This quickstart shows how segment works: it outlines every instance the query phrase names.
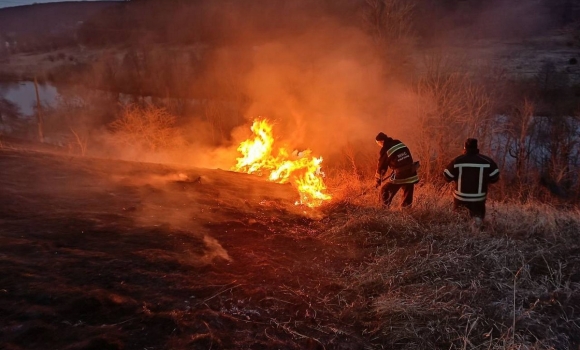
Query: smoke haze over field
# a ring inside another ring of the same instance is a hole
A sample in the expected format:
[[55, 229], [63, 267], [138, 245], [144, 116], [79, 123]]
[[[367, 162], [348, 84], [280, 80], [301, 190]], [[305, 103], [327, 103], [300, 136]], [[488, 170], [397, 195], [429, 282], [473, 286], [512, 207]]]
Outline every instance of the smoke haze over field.
[[[259, 1], [248, 4], [232, 1], [200, 1], [191, 2], [132, 1], [110, 9], [84, 24], [79, 33], [91, 45], [102, 45], [110, 49], [117, 40], [124, 45], [122, 50], [106, 52], [86, 70], [72, 79], [111, 92], [157, 97], [157, 102], [179, 118], [178, 126], [185, 143], [194, 146], [176, 151], [159, 149], [149, 154], [134, 144], [124, 150], [108, 152], [131, 159], [158, 161], [193, 162], [200, 165], [226, 168], [228, 160], [235, 162], [236, 146], [249, 136], [249, 127], [253, 119], [260, 116], [274, 120], [276, 138], [288, 148], [310, 148], [315, 155], [331, 156], [341, 152], [344, 146], [362, 143], [374, 147], [373, 138], [380, 130], [413, 146], [417, 143], [417, 119], [427, 111], [436, 113], [433, 97], [417, 94], [416, 83], [425, 72], [425, 56], [438, 55], [443, 62], [478, 39], [522, 37], [548, 26], [553, 18], [545, 10], [545, 3], [536, 1], [446, 2], [446, 6], [427, 0], [411, 2], [373, 0], [309, 1]], [[484, 66], [496, 53], [491, 46], [486, 55], [462, 53], [465, 58], [460, 67], [447, 64], [446, 69], [468, 71], [470, 60]], [[183, 100], [166, 104], [168, 97]], [[192, 107], [187, 104], [194, 99], [200, 103]]]
[[[371, 37], [358, 26], [347, 24], [329, 16], [306, 22], [302, 19], [309, 16], [301, 9], [296, 13], [286, 13], [286, 31], [277, 34], [275, 38], [265, 39], [250, 15], [244, 13], [245, 21], [237, 20], [233, 22], [245, 25], [236, 32], [245, 34], [237, 40], [252, 46], [248, 50], [231, 53], [226, 47], [212, 56], [212, 66], [244, 73], [220, 79], [240, 79], [233, 84], [240, 87], [250, 102], [243, 114], [247, 122], [235, 132], [232, 140], [235, 146], [248, 136], [250, 121], [259, 116], [271, 119], [275, 123], [274, 132], [281, 143], [286, 143], [289, 148], [311, 148], [316, 155], [333, 155], [348, 143], [365, 142], [374, 146], [374, 137], [380, 130], [399, 138], [410, 127], [413, 116], [413, 98], [407, 87], [393, 79], [387, 79], [384, 61]], [[242, 63], [247, 65], [247, 69], [237, 69]], [[298, 23], [288, 23], [295, 19]]]
[[[233, 5], [218, 16], [227, 17], [229, 23], [234, 23], [231, 27], [222, 29], [234, 35], [235, 41], [247, 46], [247, 50], [238, 50], [233, 54], [226, 48], [212, 56], [215, 71], [234, 71], [240, 73], [226, 77], [219, 75], [220, 79], [231, 79], [250, 102], [243, 113], [247, 121], [241, 131], [236, 129], [232, 141], [235, 146], [248, 135], [250, 122], [259, 115], [275, 121], [275, 135], [291, 147], [312, 149], [315, 154], [334, 155], [347, 145], [361, 142], [371, 144], [377, 132], [382, 131], [411, 145], [415, 143], [418, 114], [430, 109], [428, 105], [433, 102], [416, 95], [409, 83], [423, 68], [422, 48], [403, 38], [380, 42], [364, 20], [365, 12], [364, 5], [353, 2], [341, 4], [356, 10], [347, 20], [306, 2], [297, 2], [292, 7], [270, 2], [266, 8], [243, 9]], [[473, 37], [507, 38], [524, 36], [547, 26], [549, 22], [544, 6], [536, 2], [522, 1], [515, 3], [501, 0], [467, 8], [456, 7], [455, 12], [471, 18], [468, 25], [461, 23], [465, 45], [470, 45]], [[442, 28], [439, 32], [435, 27], [430, 34], [432, 41], [441, 43], [439, 54], [444, 62], [453, 54], [447, 50], [444, 37], [455, 31]], [[281, 18], [272, 35], [262, 20], [269, 11], [268, 19]], [[480, 66], [493, 57], [493, 51], [486, 57], [473, 57]], [[461, 66], [446, 68], [470, 70], [465, 57]]]
[[[253, 120], [258, 117], [269, 118], [274, 124], [274, 134], [279, 145], [291, 150], [311, 148], [313, 155], [327, 157], [339, 154], [347, 144], [364, 143], [374, 148], [374, 137], [380, 131], [413, 142], [403, 135], [411, 127], [416, 105], [409, 87], [388, 75], [385, 59], [374, 40], [359, 23], [360, 13], [352, 13], [349, 21], [324, 11], [319, 6], [304, 2], [297, 2], [292, 5], [270, 4], [264, 8], [242, 8], [238, 5], [205, 8], [206, 12], [218, 17], [216, 29], [224, 32], [215, 36], [231, 37], [227, 43], [208, 47], [203, 53], [198, 79], [173, 80], [182, 85], [190, 84], [189, 89], [207, 95], [211, 101], [222, 101], [222, 111], [208, 111], [211, 102], [203, 102], [205, 108], [192, 117], [189, 125], [182, 126], [183, 135], [191, 137], [194, 145], [190, 150], [173, 152], [173, 155], [147, 155], [134, 148], [128, 158], [139, 156], [148, 160], [164, 158], [180, 162], [184, 160], [198, 166], [228, 168], [233, 165], [238, 154], [235, 150], [239, 143], [251, 136], [249, 128]], [[222, 139], [222, 147], [210, 147], [213, 135], [218, 127], [222, 136], [229, 137], [228, 141]], [[407, 67], [391, 65], [390, 69], [405, 75]], [[238, 105], [240, 116], [223, 106]], [[283, 12], [279, 25], [271, 21]], [[184, 72], [191, 68], [180, 65], [178, 69]]]
[[269, 43], [256, 48], [254, 59], [254, 68], [246, 78], [248, 92], [253, 102], [247, 113], [248, 117], [263, 115], [279, 120], [279, 129], [288, 140], [296, 146], [311, 147], [319, 152], [329, 152], [336, 151], [348, 141], [367, 138], [371, 141], [380, 125], [388, 121], [385, 111], [390, 97], [386, 95], [383, 80], [383, 73], [379, 58], [374, 56], [371, 41], [355, 28], [340, 28], [337, 24], [327, 21], [325, 27], [315, 28], [313, 32], [284, 41]]

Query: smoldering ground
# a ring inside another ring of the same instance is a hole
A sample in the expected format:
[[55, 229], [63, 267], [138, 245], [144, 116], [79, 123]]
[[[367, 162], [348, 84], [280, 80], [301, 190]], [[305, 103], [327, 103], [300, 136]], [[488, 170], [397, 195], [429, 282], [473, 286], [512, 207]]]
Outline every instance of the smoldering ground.
[[[12, 348], [42, 349], [48, 347], [138, 349], [151, 346], [176, 348], [217, 346], [225, 348], [235, 348], [258, 343], [269, 344], [274, 336], [284, 342], [284, 329], [275, 327], [267, 331], [267, 336], [237, 336], [239, 330], [246, 335], [257, 324], [267, 325], [281, 314], [312, 314], [312, 310], [299, 294], [280, 302], [268, 296], [270, 285], [279, 286], [281, 292], [289, 288], [303, 288], [318, 279], [321, 263], [343, 265], [342, 257], [324, 253], [325, 260], [314, 264], [311, 259], [319, 256], [324, 244], [310, 235], [312, 220], [294, 205], [297, 195], [290, 186], [270, 183], [253, 176], [222, 171], [110, 160], [69, 157], [44, 153], [2, 149], [0, 156], [3, 171], [0, 175], [1, 241], [0, 264], [5, 272], [0, 279], [2, 287], [0, 341]], [[302, 348], [308, 339], [287, 342], [291, 348]], [[262, 320], [249, 323], [250, 317]], [[304, 263], [297, 261], [306, 256]]]

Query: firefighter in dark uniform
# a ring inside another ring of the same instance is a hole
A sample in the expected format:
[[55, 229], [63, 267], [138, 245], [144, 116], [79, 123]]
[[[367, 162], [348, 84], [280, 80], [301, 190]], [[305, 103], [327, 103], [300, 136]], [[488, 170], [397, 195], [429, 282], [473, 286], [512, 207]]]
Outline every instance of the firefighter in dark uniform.
[[477, 139], [469, 138], [465, 141], [463, 154], [452, 160], [443, 172], [447, 182], [455, 181], [454, 202], [454, 208], [457, 210], [461, 208], [467, 208], [476, 225], [480, 228], [486, 212], [486, 201], [488, 189], [488, 185], [498, 181], [500, 173], [497, 164], [490, 158], [479, 153]]
[[[376, 137], [377, 144], [381, 147], [377, 170], [375, 176], [377, 188], [384, 184], [381, 188], [381, 199], [384, 205], [389, 207], [394, 197], [402, 187], [403, 192], [402, 208], [412, 206], [414, 185], [420, 181], [417, 174], [418, 162], [414, 162], [409, 149], [400, 141], [389, 137], [381, 131]], [[393, 170], [390, 175], [386, 174], [389, 168]]]

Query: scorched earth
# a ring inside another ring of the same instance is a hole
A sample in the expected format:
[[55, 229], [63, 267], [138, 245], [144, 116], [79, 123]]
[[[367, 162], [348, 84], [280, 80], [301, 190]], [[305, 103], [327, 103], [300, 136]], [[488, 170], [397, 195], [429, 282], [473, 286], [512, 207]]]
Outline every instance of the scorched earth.
[[367, 342], [359, 336], [362, 325], [350, 323], [348, 315], [351, 296], [341, 283], [340, 275], [346, 265], [354, 263], [361, 258], [354, 248], [318, 239], [317, 234], [324, 224], [317, 209], [294, 205], [299, 196], [291, 185], [274, 184], [256, 176], [219, 170], [182, 168], [166, 165], [71, 157], [63, 155], [4, 148], [0, 152], [0, 348], [7, 349], [314, 349], [330, 348], [362, 349]]

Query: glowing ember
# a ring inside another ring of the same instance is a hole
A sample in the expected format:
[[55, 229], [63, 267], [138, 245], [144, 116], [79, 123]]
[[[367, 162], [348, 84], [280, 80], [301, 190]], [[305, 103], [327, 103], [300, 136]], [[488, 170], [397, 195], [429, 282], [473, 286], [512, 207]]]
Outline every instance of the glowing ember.
[[326, 189], [323, 179], [324, 174], [321, 170], [322, 157], [311, 157], [311, 151], [296, 152], [292, 155], [284, 148], [274, 149], [274, 139], [270, 123], [265, 119], [256, 119], [251, 128], [254, 134], [253, 138], [243, 141], [237, 149], [243, 156], [237, 159], [237, 164], [231, 170], [252, 174], [267, 175], [270, 181], [281, 183], [291, 183], [296, 186], [300, 194], [300, 201], [296, 204], [305, 204], [311, 207], [320, 206], [323, 201], [332, 199], [330, 195], [324, 193]]

